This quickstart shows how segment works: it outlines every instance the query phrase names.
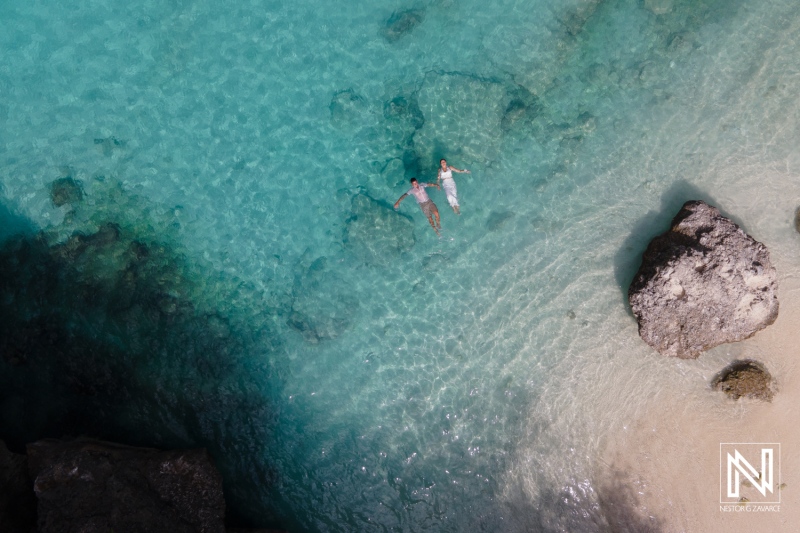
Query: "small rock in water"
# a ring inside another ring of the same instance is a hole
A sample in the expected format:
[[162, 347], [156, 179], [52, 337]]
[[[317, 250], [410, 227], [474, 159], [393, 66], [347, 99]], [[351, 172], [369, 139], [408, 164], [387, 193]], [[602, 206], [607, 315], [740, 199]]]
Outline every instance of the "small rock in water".
[[719, 210], [701, 201], [691, 201], [686, 203], [674, 219], [670, 230], [652, 240], [643, 256], [642, 264], [629, 289], [629, 302], [639, 325], [641, 338], [661, 354], [683, 358], [696, 358], [702, 352], [720, 344], [744, 340], [774, 322], [778, 316], [777, 273], [771, 264], [767, 248], [750, 237], [734, 223], [720, 214]]
[[742, 397], [771, 401], [775, 394], [773, 379], [763, 364], [754, 360], [741, 360], [733, 362], [716, 376], [712, 381], [712, 388], [725, 393], [732, 399], [736, 400]]
[[406, 120], [410, 122], [414, 129], [420, 129], [424, 124], [424, 115], [419, 107], [415, 94], [408, 97], [400, 95], [385, 103], [384, 106], [384, 117], [387, 119], [395, 119]]
[[428, 255], [423, 259], [422, 264], [424, 269], [429, 270], [438, 270], [446, 268], [450, 262], [450, 260], [448, 256], [440, 252], [436, 252]]
[[57, 179], [52, 182], [50, 186], [50, 194], [53, 204], [58, 207], [68, 204], [74, 204], [80, 202], [83, 198], [83, 190], [79, 182], [75, 180], [70, 176]]
[[395, 42], [408, 34], [422, 22], [425, 14], [424, 10], [415, 9], [411, 9], [393, 13], [386, 22], [384, 27], [381, 32], [385, 39], [391, 43]]
[[515, 216], [514, 212], [502, 211], [492, 211], [489, 216], [487, 220], [486, 226], [488, 230], [493, 232], [498, 230], [502, 228], [507, 222]]
[[107, 138], [94, 138], [94, 144], [100, 148], [104, 155], [108, 156], [112, 155], [114, 149], [124, 148], [125, 142], [118, 139], [112, 136]]
[[538, 97], [524, 87], [514, 87], [508, 91], [509, 101], [501, 120], [501, 128], [504, 133], [508, 133], [513, 130], [525, 127], [530, 127], [531, 123], [540, 115], [543, 109]]
[[794, 221], [794, 225], [797, 232], [800, 233], [800, 207], [798, 207], [795, 212]]
[[336, 92], [332, 98], [329, 108], [331, 113], [331, 121], [333, 125], [339, 128], [345, 128], [354, 126], [360, 123], [364, 118], [368, 111], [366, 101], [352, 89], [347, 89]]

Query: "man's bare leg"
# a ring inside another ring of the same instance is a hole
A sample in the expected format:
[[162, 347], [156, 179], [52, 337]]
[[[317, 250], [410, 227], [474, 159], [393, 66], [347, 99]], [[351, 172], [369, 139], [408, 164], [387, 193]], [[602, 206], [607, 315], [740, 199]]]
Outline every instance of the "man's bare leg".
[[439, 231], [434, 223], [434, 221], [433, 219], [429, 214], [428, 219], [431, 226], [439, 237], [440, 235]]

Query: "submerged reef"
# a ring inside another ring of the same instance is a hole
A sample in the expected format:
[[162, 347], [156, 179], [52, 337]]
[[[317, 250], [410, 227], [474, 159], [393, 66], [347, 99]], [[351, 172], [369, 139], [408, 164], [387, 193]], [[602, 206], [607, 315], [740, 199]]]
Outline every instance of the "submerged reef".
[[358, 194], [353, 197], [351, 204], [351, 216], [346, 222], [343, 241], [347, 249], [354, 253], [356, 257], [365, 263], [372, 265], [385, 265], [395, 260], [403, 253], [411, 249], [415, 243], [414, 226], [409, 218], [397, 212], [387, 203], [378, 201], [365, 194]]
[[329, 107], [331, 115], [331, 123], [336, 127], [340, 129], [346, 129], [354, 127], [364, 120], [365, 116], [368, 112], [366, 100], [360, 95], [355, 92], [352, 88], [337, 91], [332, 97]]
[[401, 39], [415, 29], [423, 20], [425, 15], [425, 11], [421, 9], [408, 9], [410, 10], [397, 11], [392, 14], [381, 29], [381, 33], [388, 42], [393, 43]]
[[249, 293], [241, 283], [187, 259], [167, 224], [151, 218], [147, 202], [110, 186], [105, 197], [76, 205], [64, 224], [35, 233], [10, 237], [0, 247], [0, 435], [13, 451], [41, 438], [84, 435], [134, 445], [166, 449], [205, 447], [216, 460], [227, 483], [234, 479], [228, 494], [232, 515], [255, 524], [277, 521], [265, 502], [277, 474], [263, 461], [277, 413], [272, 399], [280, 395], [281, 382], [275, 364], [282, 344], [272, 325], [272, 311], [256, 293]]
[[312, 344], [337, 338], [352, 325], [358, 306], [358, 300], [352, 296], [349, 286], [344, 282], [334, 269], [328, 267], [326, 257], [318, 257], [305, 268], [301, 268], [296, 276], [292, 294], [292, 304], [287, 324], [302, 334], [305, 339]]
[[701, 201], [688, 201], [676, 216], [669, 231], [653, 239], [644, 254], [642, 264], [629, 289], [629, 299], [631, 308], [639, 323], [639, 332], [642, 339], [662, 354], [682, 358], [696, 358], [702, 352], [720, 344], [744, 340], [774, 322], [778, 316], [777, 273], [770, 261], [767, 248], [750, 237], [733, 222], [720, 214], [719, 210]]
[[414, 129], [419, 129], [424, 125], [425, 119], [417, 100], [416, 94], [412, 93], [411, 95], [407, 96], [401, 94], [384, 103], [384, 117], [387, 119], [393, 119], [401, 121], [408, 121]]
[[81, 201], [84, 195], [82, 187], [79, 182], [74, 179], [70, 176], [67, 176], [53, 181], [50, 187], [50, 197], [54, 205], [58, 207], [68, 204], [75, 204]]

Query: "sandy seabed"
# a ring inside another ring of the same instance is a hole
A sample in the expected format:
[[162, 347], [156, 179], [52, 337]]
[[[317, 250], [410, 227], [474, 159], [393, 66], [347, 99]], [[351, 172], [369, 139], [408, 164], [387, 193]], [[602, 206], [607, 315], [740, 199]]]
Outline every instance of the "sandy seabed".
[[[686, 395], [684, 389], [664, 390], [658, 400], [651, 403], [637, 420], [609, 439], [604, 462], [614, 486], [629, 489], [629, 497], [625, 501], [636, 508], [636, 524], [650, 524], [643, 530], [658, 532], [725, 532], [797, 531], [800, 523], [800, 426], [797, 422], [800, 397], [797, 352], [800, 346], [800, 279], [783, 279], [781, 287], [781, 310], [776, 322], [750, 339], [736, 344], [737, 358], [752, 357], [765, 363], [777, 382], [778, 391], [771, 403], [745, 399], [734, 401], [694, 380], [698, 393]], [[745, 505], [721, 505], [720, 500], [720, 443], [780, 443], [780, 472], [775, 472], [776, 495], [770, 499], [779, 499], [780, 505], [767, 510], [758, 506], [755, 489], [750, 487], [752, 503]], [[611, 509], [611, 521], [624, 530], [630, 531], [631, 518], [629, 514], [616, 517]]]

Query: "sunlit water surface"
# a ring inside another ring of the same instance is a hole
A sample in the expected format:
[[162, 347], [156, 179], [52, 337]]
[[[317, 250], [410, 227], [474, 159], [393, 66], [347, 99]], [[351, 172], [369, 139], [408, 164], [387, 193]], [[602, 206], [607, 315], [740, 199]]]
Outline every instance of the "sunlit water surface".
[[[180, 340], [167, 328], [156, 336], [164, 349], [135, 370], [137, 401], [90, 425], [80, 416], [74, 430], [148, 445], [207, 445], [223, 470], [231, 511], [240, 521], [300, 531], [601, 531], [606, 525], [595, 465], [606, 435], [637, 415], [636, 403], [657, 396], [664, 376], [707, 372], [725, 361], [725, 352], [714, 352], [700, 362], [661, 361], [640, 341], [626, 303], [627, 287], [648, 240], [664, 229], [684, 200], [699, 198], [715, 204], [771, 249], [781, 275], [797, 275], [793, 217], [798, 169], [800, 13], [792, 0], [749, 2], [714, 0], [534, 0], [323, 3], [312, 1], [5, 2], [0, 9], [0, 185], [8, 220], [1, 234], [45, 229], [53, 244], [110, 220], [175, 249], [204, 304], [237, 326], [212, 343], [215, 363], [203, 366], [179, 344], [189, 337], [208, 334], [209, 321], [183, 321]], [[430, 192], [442, 213], [442, 238], [433, 233], [412, 198], [391, 210], [412, 176], [431, 182], [440, 157], [472, 174], [456, 174], [463, 215], [455, 216], [441, 191]], [[62, 398], [26, 399], [22, 366], [1, 362], [7, 385], [0, 408], [7, 439], [33, 403], [44, 413]], [[50, 182], [68, 175], [80, 183], [86, 196], [74, 213], [51, 202]], [[49, 432], [42, 416], [23, 436], [37, 438]]]

